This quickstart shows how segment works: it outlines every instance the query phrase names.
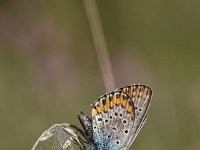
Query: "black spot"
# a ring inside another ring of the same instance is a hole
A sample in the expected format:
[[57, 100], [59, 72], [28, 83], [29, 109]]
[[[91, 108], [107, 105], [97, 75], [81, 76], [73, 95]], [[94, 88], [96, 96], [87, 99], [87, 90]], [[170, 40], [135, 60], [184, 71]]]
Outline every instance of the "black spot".
[[96, 126], [92, 127], [95, 129], [96, 129]]
[[111, 138], [111, 135], [108, 135], [108, 138]]
[[114, 126], [112, 129], [116, 131], [117, 131], [117, 130]]
[[[123, 94], [122, 97], [125, 101], [127, 98], [125, 94]], [[125, 93], [126, 93], [126, 92], [125, 91]]]
[[139, 111], [142, 111], [141, 107], [140, 109], [139, 107]]
[[135, 110], [139, 109], [137, 108], [139, 107], [135, 106]]
[[112, 116], [110, 116], [110, 119], [112, 119]]
[[122, 117], [122, 113], [120, 113], [120, 117]]
[[98, 121], [102, 121], [102, 118], [98, 118]]
[[120, 93], [118, 91], [116, 94], [116, 98], [119, 98], [120, 97]]
[[108, 121], [106, 118], [105, 122], [107, 123]]
[[128, 130], [125, 130], [126, 135], [128, 132]]
[[119, 141], [116, 141], [116, 144], [119, 144]]
[[126, 120], [123, 120], [123, 123], [126, 124], [127, 123]]
[[115, 116], [118, 116], [118, 114], [119, 113], [115, 112]]
[[104, 97], [102, 100], [103, 105], [106, 105], [106, 99]]

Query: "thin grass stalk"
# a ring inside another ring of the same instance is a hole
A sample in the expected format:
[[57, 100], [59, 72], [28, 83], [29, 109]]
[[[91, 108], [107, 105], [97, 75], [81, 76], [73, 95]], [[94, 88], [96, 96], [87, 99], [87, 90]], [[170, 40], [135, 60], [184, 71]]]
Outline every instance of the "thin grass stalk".
[[107, 92], [114, 89], [115, 87], [115, 83], [113, 74], [111, 64], [107, 47], [103, 30], [101, 23], [100, 18], [95, 0], [83, 0], [87, 15], [93, 40], [100, 68], [104, 84], [105, 89]]

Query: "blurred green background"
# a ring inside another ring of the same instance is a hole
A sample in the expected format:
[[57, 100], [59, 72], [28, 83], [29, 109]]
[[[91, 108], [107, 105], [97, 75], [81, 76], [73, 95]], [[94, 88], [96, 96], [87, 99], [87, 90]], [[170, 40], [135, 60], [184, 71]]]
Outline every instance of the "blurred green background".
[[[76, 116], [80, 109], [90, 115], [90, 104], [98, 97], [106, 92], [104, 86], [92, 38], [84, 5], [81, 0], [38, 1], [16, 0], [0, 0], [0, 122], [0, 149], [29, 150], [42, 132], [54, 124], [66, 122], [80, 126]], [[195, 150], [200, 149], [200, 31], [200, 1], [196, 0], [185, 1], [175, 0], [153, 0], [145, 1], [133, 0], [125, 1], [117, 0], [113, 1], [99, 0], [97, 3], [108, 47], [113, 70], [116, 81], [116, 88], [134, 83], [143, 83], [152, 87], [154, 94], [149, 113], [149, 117], [131, 149], [140, 150]]]

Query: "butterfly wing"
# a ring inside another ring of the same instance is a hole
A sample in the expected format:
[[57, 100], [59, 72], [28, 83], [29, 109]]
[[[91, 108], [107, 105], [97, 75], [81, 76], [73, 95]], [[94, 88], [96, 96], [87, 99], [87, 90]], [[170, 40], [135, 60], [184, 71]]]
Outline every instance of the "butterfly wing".
[[142, 85], [131, 85], [133, 86], [128, 86], [120, 88], [97, 99], [92, 105], [92, 119], [91, 119], [82, 113], [79, 113], [79, 118], [84, 128], [90, 144], [91, 149], [97, 150], [95, 149], [102, 150], [108, 149], [111, 150], [125, 150], [129, 148], [139, 132], [145, 122], [147, 118], [146, 114], [149, 106], [152, 94], [151, 90], [148, 86]]
[[125, 86], [127, 87], [120, 88], [115, 91], [122, 91], [127, 94], [132, 98], [135, 108], [135, 119], [134, 124], [131, 135], [131, 138], [129, 138], [127, 144], [129, 148], [130, 146], [135, 139], [140, 130], [145, 122], [147, 118], [147, 111], [150, 104], [152, 93], [152, 91], [148, 86], [144, 85], [136, 84], [138, 85]]
[[128, 140], [132, 134], [132, 129], [134, 128], [135, 120], [135, 113], [133, 100], [127, 94], [122, 91], [118, 90], [107, 94], [103, 96], [96, 100], [92, 106], [92, 113], [93, 135], [93, 139], [96, 146], [98, 150], [103, 150], [107, 149], [112, 150], [123, 150], [127, 149], [127, 144]]

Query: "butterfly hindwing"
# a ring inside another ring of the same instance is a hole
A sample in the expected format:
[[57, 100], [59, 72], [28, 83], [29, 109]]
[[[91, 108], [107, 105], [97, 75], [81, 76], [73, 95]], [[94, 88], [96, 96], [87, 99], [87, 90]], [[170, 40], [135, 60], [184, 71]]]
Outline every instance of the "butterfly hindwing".
[[92, 106], [92, 114], [93, 134], [93, 138], [98, 150], [103, 150], [107, 149], [112, 150], [116, 150], [120, 149], [121, 150], [126, 149], [127, 140], [129, 137], [134, 124], [135, 117], [134, 104], [132, 100], [127, 94], [122, 91], [116, 91], [107, 94], [103, 96], [96, 100], [94, 104]]

